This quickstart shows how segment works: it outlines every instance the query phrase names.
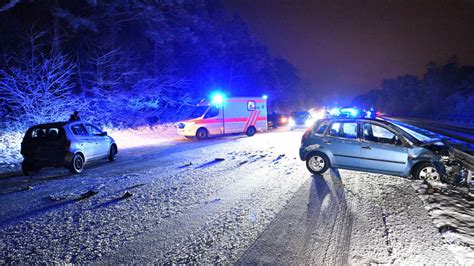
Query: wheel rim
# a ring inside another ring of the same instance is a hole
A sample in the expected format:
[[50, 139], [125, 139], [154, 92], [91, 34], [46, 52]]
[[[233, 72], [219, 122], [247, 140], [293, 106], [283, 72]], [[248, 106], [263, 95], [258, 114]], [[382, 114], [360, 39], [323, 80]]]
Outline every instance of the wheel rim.
[[421, 179], [429, 181], [436, 181], [440, 180], [440, 176], [438, 172], [435, 167], [429, 166], [422, 168], [419, 174], [420, 179]]
[[309, 163], [310, 168], [315, 171], [320, 171], [324, 168], [325, 164], [325, 162], [323, 158], [319, 156], [314, 156], [310, 158]]
[[78, 155], [74, 161], [74, 166], [75, 170], [80, 171], [81, 171], [83, 166], [83, 162], [82, 157], [79, 156]]

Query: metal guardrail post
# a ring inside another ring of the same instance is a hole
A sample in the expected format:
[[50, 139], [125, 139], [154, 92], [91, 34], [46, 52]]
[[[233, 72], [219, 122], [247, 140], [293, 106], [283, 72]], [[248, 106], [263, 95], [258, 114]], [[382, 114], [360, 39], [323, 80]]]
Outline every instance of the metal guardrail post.
[[473, 191], [474, 189], [473, 171], [472, 171], [468, 169], [468, 172], [466, 182], [469, 189], [469, 191]]

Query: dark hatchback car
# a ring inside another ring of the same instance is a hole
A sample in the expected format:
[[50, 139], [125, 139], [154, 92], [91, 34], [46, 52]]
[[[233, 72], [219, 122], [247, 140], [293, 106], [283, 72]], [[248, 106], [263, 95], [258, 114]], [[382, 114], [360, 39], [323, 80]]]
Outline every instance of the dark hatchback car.
[[296, 128], [306, 128], [310, 126], [314, 123], [313, 119], [310, 113], [306, 111], [300, 111], [298, 112], [292, 112], [288, 121], [288, 124], [291, 130], [295, 129]]
[[82, 172], [84, 165], [90, 161], [107, 158], [108, 160], [113, 161], [118, 151], [116, 143], [107, 133], [102, 131], [96, 126], [89, 123], [85, 123], [78, 121], [73, 122], [63, 122], [44, 124], [34, 126], [28, 129], [23, 139], [21, 146], [21, 153], [24, 158], [22, 165], [22, 169], [25, 175], [38, 171], [42, 168], [47, 167], [66, 167], [73, 173], [78, 173]]
[[444, 172], [444, 168], [441, 162], [441, 156], [437, 151], [435, 141], [421, 141], [393, 123], [384, 120], [359, 118], [355, 119], [334, 118], [320, 120], [312, 127], [307, 130], [302, 139], [300, 150], [300, 158], [305, 161], [309, 172], [316, 174], [322, 174], [330, 167], [387, 174], [406, 177], [411, 176], [417, 179], [439, 180]]

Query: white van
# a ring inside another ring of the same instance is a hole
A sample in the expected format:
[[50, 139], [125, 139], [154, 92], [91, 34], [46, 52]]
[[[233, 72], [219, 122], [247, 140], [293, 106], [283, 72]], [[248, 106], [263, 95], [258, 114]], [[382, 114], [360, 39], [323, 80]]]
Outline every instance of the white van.
[[201, 140], [211, 136], [229, 134], [244, 133], [252, 137], [257, 131], [262, 132], [267, 130], [267, 101], [265, 98], [253, 97], [239, 97], [237, 98], [227, 98], [217, 101], [202, 100], [197, 106], [191, 115], [189, 120], [181, 121], [178, 125], [178, 133], [186, 137], [195, 137]]

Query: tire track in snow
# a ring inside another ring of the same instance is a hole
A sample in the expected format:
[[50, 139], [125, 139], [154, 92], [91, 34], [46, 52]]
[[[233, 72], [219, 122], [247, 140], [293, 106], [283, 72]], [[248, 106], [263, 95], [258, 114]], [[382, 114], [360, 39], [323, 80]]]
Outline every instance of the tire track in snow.
[[313, 176], [304, 183], [287, 205], [275, 218], [266, 229], [241, 257], [238, 263], [246, 264], [250, 263], [265, 264], [291, 264], [295, 263], [314, 264], [347, 264], [348, 260], [350, 243], [352, 216], [350, 209], [347, 204], [343, 186], [336, 170], [321, 176]]

